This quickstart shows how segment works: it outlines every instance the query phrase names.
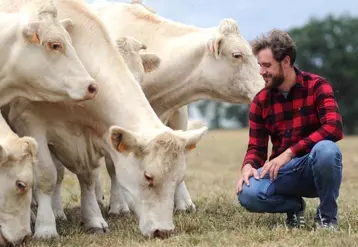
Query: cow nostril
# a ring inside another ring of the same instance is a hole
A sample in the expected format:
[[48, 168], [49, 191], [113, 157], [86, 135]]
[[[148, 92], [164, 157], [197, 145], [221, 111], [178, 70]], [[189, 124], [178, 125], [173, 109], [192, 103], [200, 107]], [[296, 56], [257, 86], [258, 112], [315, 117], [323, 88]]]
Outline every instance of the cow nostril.
[[88, 90], [90, 94], [93, 94], [97, 92], [97, 85], [93, 83], [88, 86]]

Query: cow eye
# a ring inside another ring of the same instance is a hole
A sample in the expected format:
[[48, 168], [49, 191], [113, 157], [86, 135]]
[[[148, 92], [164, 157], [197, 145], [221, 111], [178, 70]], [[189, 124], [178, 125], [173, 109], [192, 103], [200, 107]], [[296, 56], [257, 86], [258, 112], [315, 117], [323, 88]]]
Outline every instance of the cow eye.
[[236, 59], [241, 59], [243, 57], [241, 53], [239, 52], [234, 52], [233, 54], [232, 52], [232, 57], [234, 57]]
[[48, 45], [51, 50], [57, 51], [62, 50], [63, 47], [62, 47], [61, 43], [57, 42], [49, 42]]
[[16, 187], [19, 192], [22, 193], [26, 191], [27, 184], [23, 181], [21, 180], [17, 180], [15, 184], [16, 184]]

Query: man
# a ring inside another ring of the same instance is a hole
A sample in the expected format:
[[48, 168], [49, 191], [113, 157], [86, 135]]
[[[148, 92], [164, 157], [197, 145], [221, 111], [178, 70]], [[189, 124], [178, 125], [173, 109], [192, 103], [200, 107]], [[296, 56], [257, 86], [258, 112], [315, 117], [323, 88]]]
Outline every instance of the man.
[[[320, 203], [317, 209], [315, 220], [318, 227], [335, 229], [337, 225], [337, 199], [342, 178], [342, 155], [335, 142], [343, 138], [342, 119], [338, 111], [338, 106], [331, 85], [323, 78], [317, 75], [299, 70], [295, 65], [296, 51], [295, 43], [288, 34], [276, 29], [259, 38], [252, 44], [253, 52], [257, 56], [260, 67], [260, 71], [266, 83], [264, 88], [257, 94], [251, 103], [249, 117], [249, 140], [247, 152], [242, 165], [241, 176], [237, 183], [236, 187], [239, 203], [250, 212], [287, 213], [286, 224], [290, 227], [301, 227], [305, 225], [304, 217], [305, 203], [302, 197], [314, 198], [319, 197]], [[266, 163], [269, 136], [272, 143], [272, 154]]]

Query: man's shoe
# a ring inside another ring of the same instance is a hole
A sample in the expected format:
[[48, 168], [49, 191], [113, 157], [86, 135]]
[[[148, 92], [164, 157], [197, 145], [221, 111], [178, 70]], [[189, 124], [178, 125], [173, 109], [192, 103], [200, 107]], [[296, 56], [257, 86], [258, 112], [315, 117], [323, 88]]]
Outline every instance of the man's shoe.
[[326, 229], [336, 231], [338, 227], [338, 221], [336, 217], [332, 218], [332, 219], [322, 216], [319, 210], [317, 210], [316, 217], [315, 215], [314, 221], [317, 229]]
[[286, 224], [289, 228], [301, 228], [305, 226], [305, 221], [304, 216], [306, 205], [305, 201], [302, 198], [301, 200], [301, 208], [299, 211], [291, 213], [287, 213]]

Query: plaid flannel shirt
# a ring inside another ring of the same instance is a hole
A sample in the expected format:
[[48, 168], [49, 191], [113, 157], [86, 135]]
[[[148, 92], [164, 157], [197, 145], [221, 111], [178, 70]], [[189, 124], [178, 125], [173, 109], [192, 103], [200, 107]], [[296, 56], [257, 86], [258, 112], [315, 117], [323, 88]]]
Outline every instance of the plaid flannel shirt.
[[269, 160], [271, 160], [279, 155], [287, 149], [290, 148], [295, 156], [301, 156], [309, 153], [313, 146], [318, 142], [322, 140], [330, 140], [335, 142], [343, 138], [343, 129], [342, 118], [338, 110], [338, 106], [331, 85], [323, 78], [314, 74], [302, 71], [295, 67], [297, 78], [296, 83], [288, 93], [287, 98], [280, 92], [276, 89], [262, 89], [255, 97], [250, 105], [249, 118], [249, 141], [246, 155], [242, 164], [242, 168], [245, 164], [250, 164], [256, 168], [262, 167], [267, 160], [268, 142], [269, 136], [272, 144], [272, 151]]

